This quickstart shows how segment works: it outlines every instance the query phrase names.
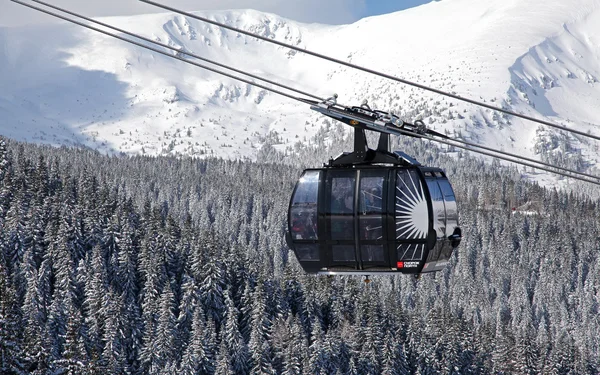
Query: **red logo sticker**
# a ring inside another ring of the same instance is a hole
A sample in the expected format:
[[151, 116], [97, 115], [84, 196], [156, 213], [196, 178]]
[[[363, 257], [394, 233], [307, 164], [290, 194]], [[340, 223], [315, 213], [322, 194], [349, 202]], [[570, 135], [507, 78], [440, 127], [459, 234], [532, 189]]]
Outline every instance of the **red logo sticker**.
[[400, 261], [398, 261], [397, 264], [397, 268], [403, 268], [404, 266], [404, 262]]

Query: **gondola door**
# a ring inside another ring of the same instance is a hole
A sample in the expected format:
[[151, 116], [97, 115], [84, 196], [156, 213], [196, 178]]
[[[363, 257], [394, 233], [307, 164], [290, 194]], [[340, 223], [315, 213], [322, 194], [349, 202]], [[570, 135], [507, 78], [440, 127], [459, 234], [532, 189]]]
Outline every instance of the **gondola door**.
[[385, 224], [387, 203], [387, 179], [388, 171], [383, 169], [342, 169], [327, 171], [325, 190], [325, 217], [328, 236], [326, 248], [326, 262], [329, 267], [361, 270], [376, 267], [389, 267], [390, 263], [386, 247], [387, 229]]
[[326, 249], [326, 262], [328, 267], [339, 267], [351, 269], [358, 269], [358, 259], [355, 245], [356, 227], [354, 218], [356, 210], [355, 201], [357, 192], [356, 187], [356, 170], [339, 169], [341, 170], [327, 170], [325, 200], [324, 204], [326, 225], [328, 235]]
[[386, 223], [387, 193], [387, 184], [388, 170], [384, 169], [365, 169], [359, 171], [358, 196], [357, 202], [358, 226], [358, 240], [357, 245], [360, 267], [362, 269], [367, 269], [375, 267], [390, 267], [390, 258], [387, 253], [387, 227]]

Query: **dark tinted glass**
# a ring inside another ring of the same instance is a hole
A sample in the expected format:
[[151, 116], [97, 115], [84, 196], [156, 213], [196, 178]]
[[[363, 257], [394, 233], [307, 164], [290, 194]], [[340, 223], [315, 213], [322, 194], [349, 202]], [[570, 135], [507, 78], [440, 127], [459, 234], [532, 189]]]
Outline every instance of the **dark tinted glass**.
[[295, 247], [297, 256], [300, 261], [319, 261], [319, 248], [317, 244], [297, 244]]
[[332, 253], [333, 261], [340, 262], [354, 262], [356, 259], [355, 250], [353, 245], [333, 245], [332, 248]]
[[373, 177], [367, 176], [365, 177], [361, 177], [359, 195], [359, 210], [361, 214], [380, 214], [383, 209], [383, 190], [384, 176], [379, 176]]
[[379, 217], [363, 216], [359, 217], [359, 226], [360, 240], [382, 240], [383, 234], [383, 229], [382, 218], [380, 214]]
[[320, 175], [320, 171], [306, 171], [298, 182], [295, 193], [292, 199], [292, 204], [290, 210], [290, 231], [294, 240], [317, 240], [317, 212], [318, 184]]
[[436, 230], [437, 237], [444, 237], [446, 232], [445, 228], [446, 226], [446, 215], [445, 210], [444, 199], [442, 193], [438, 184], [437, 180], [431, 179], [427, 179], [427, 183], [429, 190], [432, 202], [433, 214], [433, 225], [435, 232]]
[[342, 176], [339, 177], [334, 176], [329, 180], [330, 196], [331, 197], [330, 204], [330, 213], [335, 214], [352, 214], [354, 211], [354, 201], [355, 177], [353, 176], [346, 177]]
[[447, 180], [442, 179], [437, 181], [443, 194], [446, 210], [446, 236], [449, 236], [453, 234], [454, 230], [458, 225], [458, 211], [454, 193], [450, 184]]
[[361, 256], [363, 262], [384, 262], [384, 254], [383, 245], [361, 245]]
[[329, 218], [330, 231], [332, 240], [354, 240], [355, 231], [354, 226], [354, 218], [355, 208], [354, 204], [355, 186], [355, 171], [329, 171], [327, 179], [327, 189], [329, 202], [328, 206], [329, 210], [328, 214]]

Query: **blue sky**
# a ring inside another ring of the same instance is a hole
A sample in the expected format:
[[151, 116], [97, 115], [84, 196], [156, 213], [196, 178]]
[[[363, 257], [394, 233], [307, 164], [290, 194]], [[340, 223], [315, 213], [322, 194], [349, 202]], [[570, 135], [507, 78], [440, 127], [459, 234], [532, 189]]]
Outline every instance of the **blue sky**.
[[393, 12], [410, 8], [424, 4], [429, 2], [433, 0], [366, 0], [366, 9], [365, 16], [379, 15]]
[[[250, 8], [277, 14], [297, 21], [311, 23], [342, 24], [354, 22], [364, 17], [398, 11], [426, 3], [432, 0], [155, 0], [173, 7], [189, 11], [198, 10], [237, 9]], [[161, 10], [135, 0], [44, 0], [59, 6], [90, 16], [130, 15], [156, 12]], [[7, 0], [0, 0], [0, 27], [53, 22], [50, 17], [33, 11]]]

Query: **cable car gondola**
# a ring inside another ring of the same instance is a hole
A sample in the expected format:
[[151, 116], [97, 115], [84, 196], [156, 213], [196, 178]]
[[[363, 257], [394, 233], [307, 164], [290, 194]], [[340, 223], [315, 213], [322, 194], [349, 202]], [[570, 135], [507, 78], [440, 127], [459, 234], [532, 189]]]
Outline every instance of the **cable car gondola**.
[[[458, 212], [454, 193], [445, 172], [439, 168], [423, 166], [404, 152], [388, 152], [389, 135], [399, 131], [424, 133], [431, 132], [421, 123], [416, 125], [405, 124], [395, 116], [381, 111], [372, 111], [365, 103], [360, 107], [336, 109], [335, 97], [321, 103], [316, 103], [310, 108], [355, 127], [355, 150], [351, 153], [345, 153], [321, 168], [304, 170], [296, 185], [289, 204], [287, 241], [305, 272], [315, 274], [350, 274], [367, 275], [385, 273], [418, 274], [442, 270], [462, 238], [458, 224]], [[364, 130], [373, 130], [381, 133], [378, 148], [374, 150], [368, 148]]]

